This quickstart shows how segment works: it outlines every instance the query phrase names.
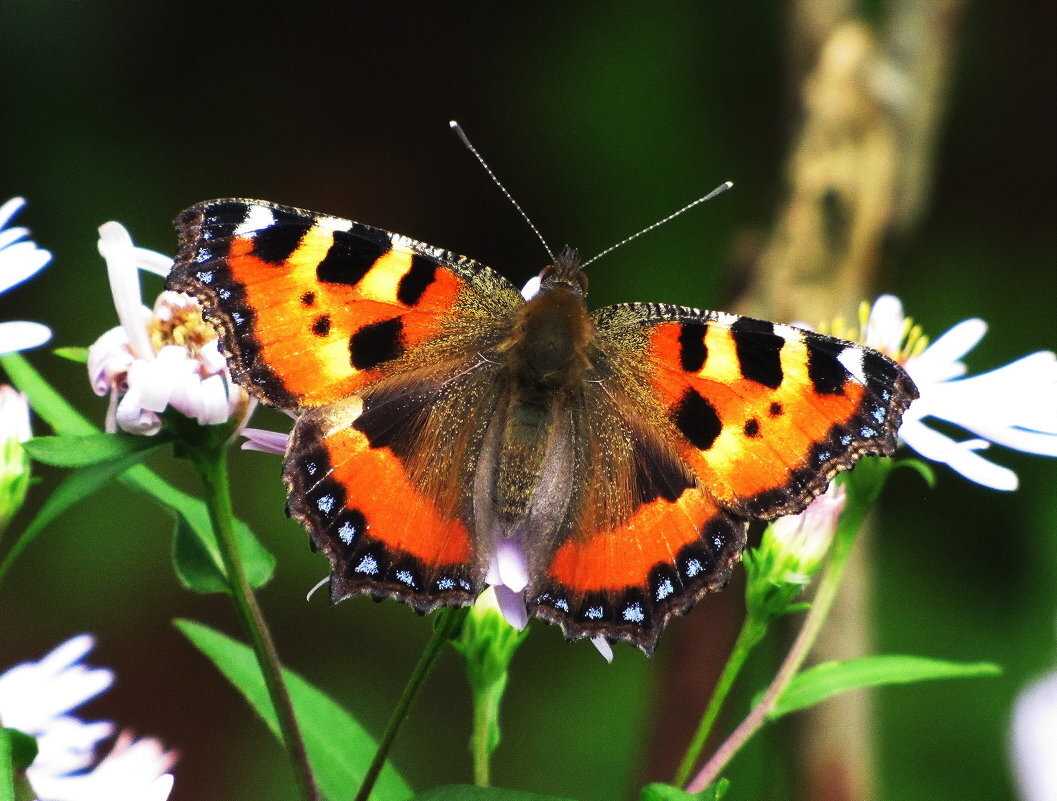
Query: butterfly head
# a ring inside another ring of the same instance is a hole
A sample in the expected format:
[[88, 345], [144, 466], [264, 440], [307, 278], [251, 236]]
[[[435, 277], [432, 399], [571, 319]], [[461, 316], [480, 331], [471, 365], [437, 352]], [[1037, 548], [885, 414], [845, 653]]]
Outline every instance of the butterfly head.
[[544, 268], [539, 275], [540, 291], [546, 291], [561, 289], [573, 292], [576, 296], [586, 297], [588, 283], [586, 275], [582, 269], [578, 252], [574, 249], [566, 246], [557, 257], [552, 264]]

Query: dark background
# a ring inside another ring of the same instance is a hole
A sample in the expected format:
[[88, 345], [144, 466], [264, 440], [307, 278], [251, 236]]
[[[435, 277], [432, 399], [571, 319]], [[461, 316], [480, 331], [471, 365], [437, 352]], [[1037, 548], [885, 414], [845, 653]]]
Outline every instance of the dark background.
[[[122, 221], [141, 245], [170, 253], [174, 213], [198, 200], [223, 196], [258, 197], [347, 216], [471, 255], [521, 283], [544, 263], [542, 248], [446, 127], [456, 117], [555, 248], [568, 242], [591, 255], [730, 178], [737, 189], [592, 266], [592, 304], [658, 299], [709, 308], [724, 307], [738, 243], [768, 228], [783, 194], [783, 161], [795, 124], [787, 80], [785, 6], [774, 2], [453, 5], [193, 3], [7, 0], [0, 6], [0, 200], [22, 193], [30, 204], [17, 218], [56, 258], [40, 277], [3, 297], [0, 319], [33, 318], [54, 327], [54, 345], [87, 345], [116, 323], [94, 229], [108, 219]], [[1009, 799], [1007, 727], [1011, 701], [1027, 680], [1057, 666], [1057, 497], [1053, 462], [993, 448], [991, 456], [1021, 474], [1021, 490], [1008, 494], [977, 488], [943, 468], [932, 493], [908, 472], [892, 482], [877, 528], [876, 640], [879, 651], [1001, 663], [1003, 677], [884, 690], [878, 700], [882, 797], [905, 799]], [[879, 277], [878, 290], [896, 292], [933, 337], [967, 316], [983, 317], [992, 330], [967, 361], [978, 372], [1057, 344], [1054, 2], [974, 2], [966, 18], [936, 169], [931, 211]], [[172, 523], [142, 498], [118, 486], [60, 518], [29, 550], [0, 589], [0, 668], [41, 655], [74, 632], [93, 631], [100, 641], [92, 662], [117, 669], [117, 686], [84, 712], [156, 736], [180, 752], [174, 799], [288, 799], [294, 790], [279, 748], [245, 704], [169, 624], [187, 616], [239, 634], [226, 599], [189, 595], [178, 586], [168, 563]], [[495, 782], [592, 801], [630, 798], [640, 772], [665, 645], [653, 662], [623, 645], [609, 667], [586, 644], [566, 645], [555, 628], [537, 623], [513, 665]], [[287, 663], [339, 699], [376, 734], [429, 634], [429, 622], [392, 603], [304, 601], [305, 590], [325, 574], [325, 559], [306, 550], [304, 533], [284, 516], [278, 457], [240, 453], [234, 458], [236, 510], [279, 557], [277, 578], [259, 595]], [[456, 658], [445, 656], [397, 742], [393, 761], [414, 787], [469, 780], [468, 693]], [[731, 769], [731, 800], [787, 798], [788, 729], [778, 728]], [[29, 358], [80, 407], [101, 423], [106, 401], [91, 394], [81, 368], [39, 350]], [[164, 458], [155, 466], [182, 486], [195, 488], [183, 466]], [[28, 507], [36, 509], [58, 476], [43, 470]], [[255, 424], [280, 428], [285, 418], [266, 411]], [[161, 287], [147, 280], [148, 303]], [[708, 599], [692, 615], [710, 615]]]

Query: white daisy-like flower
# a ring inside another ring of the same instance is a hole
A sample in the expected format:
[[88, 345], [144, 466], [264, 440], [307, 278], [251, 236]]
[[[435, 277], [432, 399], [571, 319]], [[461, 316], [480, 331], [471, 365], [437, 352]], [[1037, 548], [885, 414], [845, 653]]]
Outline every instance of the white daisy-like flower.
[[[901, 362], [921, 392], [905, 413], [899, 435], [908, 446], [931, 461], [942, 463], [974, 482], [998, 490], [1015, 490], [1019, 484], [1015, 472], [985, 459], [979, 454], [993, 443], [1033, 454], [1057, 457], [1057, 356], [1051, 351], [1038, 351], [990, 372], [968, 377], [962, 358], [983, 338], [988, 326], [979, 318], [960, 322], [929, 345], [904, 312], [900, 299], [884, 294], [862, 316], [862, 341]], [[928, 426], [925, 421], [930, 418], [948, 421], [977, 436], [959, 441]]]
[[88, 374], [96, 395], [110, 395], [106, 428], [110, 433], [120, 429], [134, 434], [153, 435], [161, 429], [160, 413], [169, 406], [204, 425], [224, 423], [238, 413], [253, 408], [245, 392], [232, 382], [214, 330], [204, 321], [198, 301], [180, 293], [162, 291], [151, 311], [142, 304], [138, 271], [143, 269], [165, 277], [172, 266], [172, 260], [158, 253], [135, 246], [127, 230], [117, 222], [109, 222], [100, 227], [99, 251], [106, 261], [113, 298], [121, 325], [103, 334], [89, 349]]
[[[23, 227], [5, 227], [26, 202], [22, 197], [15, 197], [0, 205], [0, 294], [31, 277], [44, 267], [51, 259], [51, 253], [40, 248], [31, 240], [26, 239], [30, 231]], [[36, 347], [48, 341], [51, 336], [50, 328], [39, 323], [26, 321], [10, 321], [0, 323], [0, 355]]]
[[105, 691], [114, 681], [113, 673], [107, 669], [86, 667], [81, 661], [95, 644], [91, 635], [79, 635], [63, 643], [39, 661], [19, 664], [0, 675], [0, 725], [17, 729], [36, 738], [39, 752], [26, 772], [26, 778], [40, 801], [163, 801], [172, 787], [172, 777], [166, 773], [177, 758], [152, 738], [137, 740], [126, 734], [120, 735], [111, 751], [97, 762], [96, 747], [114, 733], [114, 724], [105, 721], [85, 722], [70, 714], [77, 707]]

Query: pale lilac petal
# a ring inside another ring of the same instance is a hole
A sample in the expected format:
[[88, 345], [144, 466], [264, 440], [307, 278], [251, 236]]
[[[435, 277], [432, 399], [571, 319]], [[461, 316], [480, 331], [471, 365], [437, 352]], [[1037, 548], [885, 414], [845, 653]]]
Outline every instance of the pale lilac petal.
[[162, 348], [152, 360], [138, 360], [128, 370], [129, 393], [135, 388], [140, 392], [139, 403], [142, 408], [155, 412], [162, 412], [169, 404], [175, 388], [182, 378], [194, 370], [194, 364], [190, 359], [186, 349], [177, 345], [169, 345]]
[[48, 722], [43, 732], [37, 735], [39, 753], [28, 772], [31, 781], [37, 776], [62, 774], [82, 770], [94, 763], [96, 746], [101, 742], [114, 734], [115, 726], [107, 721], [87, 723], [71, 716], [62, 716]]
[[122, 430], [136, 435], [151, 436], [157, 434], [161, 427], [161, 418], [152, 411], [144, 409], [140, 403], [140, 393], [138, 387], [130, 386], [129, 390], [118, 402], [115, 415], [116, 424]]
[[331, 582], [331, 576], [328, 574], [313, 586], [306, 594], [306, 602], [310, 600], [313, 595], [320, 589]]
[[228, 399], [227, 385], [222, 375], [215, 375], [201, 381], [200, 385], [201, 403], [201, 410], [197, 418], [198, 422], [202, 425], [214, 425], [223, 423], [229, 419], [230, 411]]
[[174, 784], [174, 777], [170, 774], [165, 774], [154, 781], [150, 786], [147, 793], [140, 801], [166, 801], [170, 794]]
[[32, 437], [29, 403], [26, 395], [5, 384], [0, 386], [0, 442], [14, 441], [19, 442], [25, 442]]
[[498, 573], [498, 584], [504, 585], [516, 593], [522, 592], [529, 582], [529, 576], [526, 556], [520, 542], [516, 537], [502, 538], [498, 546], [495, 559]]
[[46, 342], [51, 338], [52, 332], [48, 327], [38, 323], [25, 321], [11, 321], [0, 323], [0, 355], [21, 351], [36, 347]]
[[1057, 798], [1057, 673], [1053, 673], [1030, 686], [1018, 697], [1013, 711], [1011, 739], [1013, 771], [1022, 801], [1052, 801]]
[[528, 622], [528, 612], [522, 592], [515, 592], [504, 584], [492, 585], [500, 612], [505, 621], [518, 631], [524, 630]]
[[285, 455], [287, 448], [289, 437], [286, 433], [254, 428], [243, 428], [242, 435], [247, 439], [241, 446], [243, 450], [249, 450], [272, 454]]
[[614, 656], [611, 644], [609, 642], [606, 637], [597, 637], [591, 638], [590, 643], [596, 648], [599, 653], [610, 665], [613, 661]]
[[149, 335], [139, 310], [142, 304], [135, 249], [130, 235], [122, 225], [116, 222], [109, 222], [99, 227], [98, 250], [106, 261], [110, 286], [119, 320], [126, 331], [132, 351], [138, 358], [147, 359], [153, 355]]

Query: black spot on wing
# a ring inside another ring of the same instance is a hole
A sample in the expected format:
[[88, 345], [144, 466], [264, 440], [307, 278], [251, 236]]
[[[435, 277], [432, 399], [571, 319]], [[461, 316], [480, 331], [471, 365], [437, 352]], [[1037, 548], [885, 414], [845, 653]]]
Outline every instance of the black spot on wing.
[[410, 269], [400, 280], [397, 291], [397, 298], [399, 302], [409, 307], [416, 306], [425, 292], [435, 279], [437, 264], [431, 260], [417, 254], [412, 257]]
[[323, 337], [328, 335], [331, 329], [331, 319], [329, 315], [321, 315], [315, 319], [311, 327], [312, 333], [319, 337]]
[[805, 342], [808, 358], [808, 374], [816, 393], [841, 396], [844, 392], [844, 386], [849, 374], [838, 358], [847, 346], [815, 335], [807, 335]]
[[685, 392], [673, 414], [673, 422], [696, 449], [708, 450], [722, 431], [722, 422], [712, 404], [695, 390], [691, 388]]
[[707, 332], [707, 324], [682, 322], [679, 338], [681, 367], [687, 372], [696, 373], [702, 369], [707, 358], [707, 347], [704, 340]]
[[310, 306], [314, 305], [315, 301], [315, 294], [312, 292], [305, 292], [300, 298], [301, 303], [306, 306]]
[[364, 408], [352, 426], [364, 434], [372, 448], [388, 448], [401, 459], [406, 459], [417, 441], [416, 435], [433, 399], [426, 393], [416, 394], [412, 393], [378, 396], [368, 392], [364, 395]]
[[745, 435], [750, 438], [757, 438], [760, 434], [760, 424], [754, 417], [745, 422], [743, 429]]
[[305, 234], [309, 231], [313, 224], [312, 220], [281, 208], [273, 208], [274, 223], [257, 231], [252, 234], [253, 247], [252, 254], [263, 261], [277, 265], [285, 263], [299, 245]]
[[783, 338], [774, 333], [774, 327], [772, 323], [751, 318], [743, 317], [733, 323], [730, 329], [734, 341], [741, 374], [745, 378], [774, 389], [778, 388], [782, 383], [783, 375], [780, 358], [780, 352], [784, 342]]
[[360, 370], [372, 369], [383, 363], [400, 357], [404, 352], [402, 320], [398, 317], [373, 323], [362, 328], [350, 337], [349, 347], [351, 365]]
[[366, 274], [378, 259], [391, 248], [391, 238], [383, 232], [357, 225], [348, 231], [334, 231], [332, 243], [326, 254], [316, 267], [317, 278], [324, 282], [355, 286]]

